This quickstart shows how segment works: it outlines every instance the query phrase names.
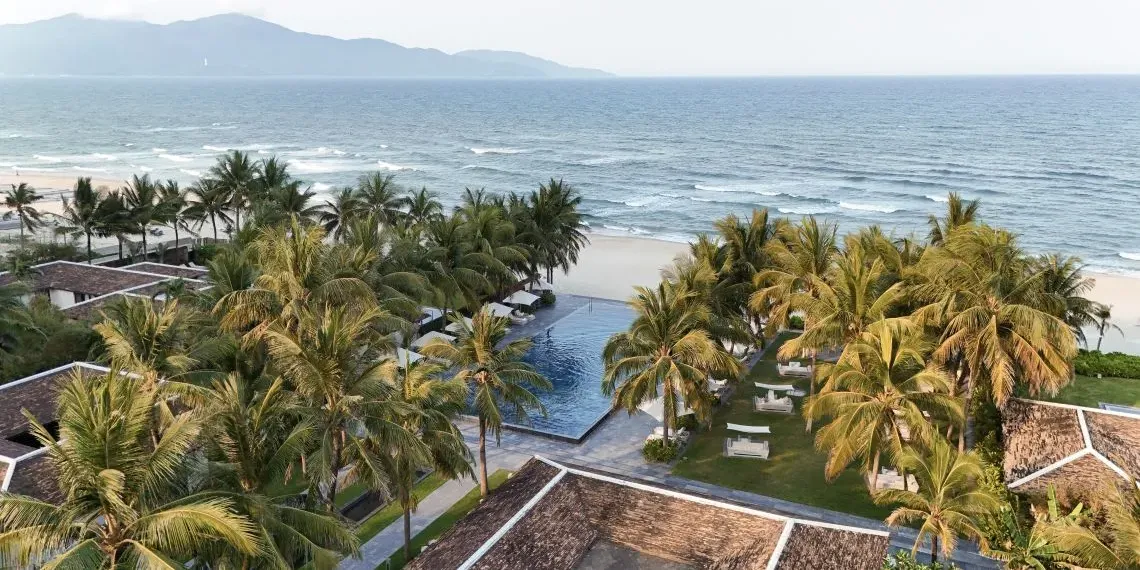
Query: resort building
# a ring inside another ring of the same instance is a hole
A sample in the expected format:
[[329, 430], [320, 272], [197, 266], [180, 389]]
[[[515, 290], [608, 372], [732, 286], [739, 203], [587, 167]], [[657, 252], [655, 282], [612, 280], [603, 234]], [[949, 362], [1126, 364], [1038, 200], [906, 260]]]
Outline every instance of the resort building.
[[793, 519], [718, 500], [652, 486], [534, 457], [516, 474], [405, 567], [413, 570], [474, 569], [557, 570], [648, 567], [678, 570], [692, 568], [785, 570], [835, 568], [851, 570], [879, 570], [890, 542], [886, 532]]
[[175, 278], [180, 278], [190, 280], [202, 280], [207, 276], [208, 272], [205, 268], [152, 262], [142, 262], [122, 267], [122, 269], [153, 274], [163, 275]]
[[1112, 486], [1127, 485], [1130, 480], [1140, 477], [1140, 416], [1117, 411], [1027, 400], [1012, 399], [1003, 411], [1004, 457], [1004, 474], [1008, 487], [1015, 492], [1030, 494], [1043, 494], [1051, 484], [1060, 496], [1070, 500], [1094, 500]]
[[56, 396], [59, 384], [78, 373], [85, 377], [102, 375], [110, 372], [108, 368], [87, 363], [77, 362], [46, 371], [15, 381], [0, 385], [0, 491], [31, 496], [46, 501], [60, 500], [55, 468], [49, 460], [46, 451], [30, 431], [30, 425], [22, 410], [26, 410], [53, 435], [58, 433]]
[[[181, 271], [179, 267], [147, 263], [134, 266], [146, 265], [146, 271], [127, 268], [116, 268], [65, 261], [54, 261], [31, 267], [23, 281], [31, 287], [31, 294], [47, 295], [53, 305], [61, 309], [67, 309], [78, 304], [115, 293], [128, 292], [139, 295], [151, 296], [163, 291], [163, 284], [174, 279], [179, 279], [200, 285], [205, 283], [178, 275], [171, 275], [171, 271]], [[17, 277], [10, 272], [0, 273], [0, 285], [6, 285], [18, 281]], [[154, 266], [162, 267], [163, 273], [153, 272]]]

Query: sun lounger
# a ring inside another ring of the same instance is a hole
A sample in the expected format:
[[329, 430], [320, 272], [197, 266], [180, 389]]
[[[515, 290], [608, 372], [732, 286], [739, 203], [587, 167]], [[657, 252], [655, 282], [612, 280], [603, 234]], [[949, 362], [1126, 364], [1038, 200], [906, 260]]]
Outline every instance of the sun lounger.
[[[670, 441], [681, 442], [687, 441], [689, 434], [685, 428], [678, 428], [680, 429], [671, 430], [670, 437]], [[646, 438], [646, 442], [664, 439], [664, 430], [663, 426], [656, 426], [651, 434]]]
[[754, 426], [730, 423], [726, 423], [726, 428], [731, 431], [735, 431], [743, 433], [758, 434], [771, 434], [769, 426]]
[[754, 407], [757, 412], [768, 412], [789, 413], [793, 413], [793, 403], [790, 397], [777, 398], [770, 392], [767, 398], [756, 396], [753, 398], [754, 402]]
[[757, 382], [754, 382], [754, 385], [758, 388], [773, 391], [793, 391], [796, 389], [794, 385], [778, 384], [769, 384]]
[[769, 442], [765, 441], [755, 441], [748, 437], [743, 437], [731, 438], [726, 438], [724, 455], [728, 457], [742, 457], [749, 458], [768, 459], [769, 455]]
[[806, 366], [799, 362], [790, 362], [787, 364], [778, 364], [778, 373], [782, 376], [802, 376], [806, 377], [812, 375], [812, 366], [808, 365]]
[[[887, 468], [882, 468], [875, 482], [875, 491], [886, 489], [904, 489], [903, 478], [896, 470]], [[913, 475], [908, 474], [906, 478], [906, 489], [913, 491], [918, 489], [917, 481]], [[870, 486], [870, 474], [865, 474], [866, 483]]]

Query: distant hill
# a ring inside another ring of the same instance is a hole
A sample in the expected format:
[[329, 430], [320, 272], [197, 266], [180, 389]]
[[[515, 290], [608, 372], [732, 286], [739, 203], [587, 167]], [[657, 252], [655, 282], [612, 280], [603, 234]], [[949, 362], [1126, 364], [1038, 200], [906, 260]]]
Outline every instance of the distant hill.
[[549, 61], [514, 52], [474, 51], [455, 56], [435, 49], [408, 48], [379, 39], [346, 40], [294, 31], [253, 17], [236, 14], [225, 14], [189, 21], [182, 21], [161, 25], [138, 21], [100, 20], [71, 15], [25, 24], [0, 26], [0, 73], [10, 75], [206, 76], [313, 76], [431, 78], [520, 78], [589, 77], [604, 76], [604, 72], [566, 67]]
[[549, 77], [572, 78], [590, 78], [613, 77], [610, 73], [596, 69], [568, 67], [549, 60], [514, 51], [478, 50], [468, 50], [459, 52], [453, 55], [476, 59], [484, 62], [522, 66], [539, 70]]

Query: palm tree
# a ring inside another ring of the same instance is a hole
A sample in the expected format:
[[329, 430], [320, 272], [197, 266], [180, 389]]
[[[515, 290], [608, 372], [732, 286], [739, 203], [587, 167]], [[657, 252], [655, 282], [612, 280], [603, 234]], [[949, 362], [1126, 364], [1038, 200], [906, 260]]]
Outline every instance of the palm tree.
[[31, 331], [42, 335], [31, 316], [23, 299], [28, 293], [28, 289], [18, 282], [9, 284], [0, 285], [0, 353], [12, 353], [20, 343], [21, 333]]
[[137, 175], [133, 175], [127, 186], [122, 189], [125, 204], [128, 210], [130, 219], [135, 227], [135, 231], [142, 235], [143, 257], [144, 261], [148, 258], [149, 252], [147, 237], [151, 225], [155, 223], [161, 223], [166, 221], [166, 208], [159, 206], [159, 184], [151, 180], [145, 173], [141, 178]]
[[582, 199], [579, 193], [561, 180], [552, 179], [546, 184], [540, 185], [538, 191], [531, 193], [513, 207], [519, 214], [512, 217], [518, 227], [519, 239], [530, 246], [533, 251], [535, 264], [545, 270], [545, 278], [552, 282], [554, 270], [559, 268], [565, 273], [575, 264], [582, 249], [589, 241], [584, 232], [584, 225], [578, 209]]
[[438, 194], [429, 191], [425, 187], [418, 191], [414, 191], [401, 199], [402, 206], [407, 209], [407, 218], [410, 225], [423, 227], [443, 216], [443, 207], [438, 198]]
[[971, 225], [976, 221], [977, 212], [980, 205], [979, 200], [964, 201], [957, 192], [949, 192], [947, 203], [947, 213], [942, 220], [932, 215], [927, 218], [930, 229], [928, 240], [932, 245], [941, 245], [949, 234], [959, 227]]
[[309, 205], [310, 200], [316, 195], [311, 186], [301, 191], [299, 180], [273, 190], [269, 196], [270, 203], [278, 215], [282, 217], [294, 216], [303, 221], [318, 220], [322, 215], [322, 207], [318, 205]]
[[772, 241], [769, 247], [769, 254], [772, 260], [772, 267], [758, 273], [755, 279], [756, 291], [750, 299], [752, 310], [758, 314], [767, 315], [771, 328], [788, 326], [791, 316], [797, 311], [803, 311], [806, 306], [797, 306], [794, 301], [815, 301], [817, 287], [823, 283], [832, 268], [839, 251], [836, 245], [837, 224], [829, 222], [820, 223], [813, 215], [802, 219], [799, 224], [786, 226], [781, 239]]
[[377, 172], [374, 172], [360, 176], [355, 194], [363, 211], [374, 215], [379, 222], [388, 225], [393, 225], [399, 222], [405, 214], [402, 209], [403, 201], [399, 193], [399, 188], [394, 182], [394, 175]]
[[81, 235], [86, 237], [86, 248], [88, 264], [92, 263], [92, 236], [96, 233], [99, 226], [100, 218], [98, 210], [101, 202], [99, 192], [92, 187], [90, 177], [79, 177], [75, 185], [72, 200], [63, 197], [62, 203], [63, 213], [61, 217], [68, 224], [57, 229], [58, 232], [68, 234], [77, 237]]
[[13, 184], [10, 191], [5, 193], [5, 206], [11, 210], [4, 214], [3, 219], [10, 220], [14, 216], [20, 220], [20, 243], [22, 249], [25, 239], [25, 230], [33, 232], [38, 228], [43, 214], [32, 205], [40, 198], [36, 191], [26, 183], [22, 182], [17, 185]]
[[1047, 254], [1033, 259], [1030, 271], [1039, 272], [1041, 276], [1038, 282], [1044, 297], [1042, 304], [1043, 309], [1062, 320], [1068, 325], [1079, 342], [1087, 345], [1083, 329], [1096, 323], [1094, 312], [1097, 304], [1085, 297], [1094, 287], [1096, 281], [1083, 275], [1084, 266], [1078, 258], [1070, 256], [1061, 256], [1057, 254]]
[[1095, 325], [1098, 332], [1096, 351], [1100, 352], [1103, 338], [1108, 331], [1114, 329], [1124, 336], [1123, 330], [1111, 321], [1112, 317], [1112, 305], [1108, 305], [1097, 303], [1093, 310], [1093, 315], [1095, 319]]
[[353, 188], [345, 187], [335, 194], [331, 200], [326, 199], [323, 212], [319, 215], [318, 222], [328, 235], [332, 236], [334, 240], [341, 240], [350, 221], [360, 217], [362, 208]]
[[602, 351], [606, 370], [602, 385], [603, 393], [614, 398], [615, 404], [633, 414], [642, 403], [662, 398], [664, 406], [664, 441], [669, 442], [671, 427], [679, 408], [678, 398], [703, 421], [711, 413], [712, 397], [708, 389], [709, 377], [738, 378], [741, 372], [740, 364], [710, 337], [706, 327], [710, 317], [708, 307], [698, 302], [696, 294], [679, 285], [664, 281], [655, 289], [639, 287], [631, 303], [636, 316], [628, 331], [613, 334]]
[[982, 536], [976, 522], [999, 507], [1000, 503], [989, 491], [977, 484], [983, 475], [982, 461], [972, 452], [959, 453], [940, 437], [933, 437], [929, 449], [908, 448], [901, 453], [896, 462], [899, 468], [914, 475], [918, 488], [914, 490], [887, 489], [874, 494], [874, 501], [880, 505], [900, 504], [885, 520], [892, 527], [914, 521], [922, 521], [912, 552], [913, 555], [929, 535], [931, 542], [931, 561], [935, 562], [940, 552], [949, 558], [955, 548], [958, 535], [973, 537]]
[[235, 216], [235, 229], [240, 230], [241, 212], [258, 191], [259, 178], [261, 174], [259, 164], [251, 161], [247, 153], [235, 150], [230, 154], [219, 157], [216, 163], [209, 171], [208, 178], [212, 179], [219, 185], [221, 190], [229, 199], [228, 206], [233, 209]]
[[1050, 301], [1041, 294], [1042, 272], [1031, 267], [1011, 234], [982, 225], [960, 227], [948, 235], [941, 247], [931, 249], [922, 261], [922, 268], [929, 282], [918, 289], [918, 295], [932, 300], [914, 313], [916, 320], [921, 326], [933, 326], [942, 331], [935, 358], [958, 369], [959, 380], [968, 379], [967, 400], [971, 398], [976, 387], [982, 385], [997, 406], [1004, 406], [1019, 378], [1026, 382], [1032, 395], [1045, 391], [1053, 393], [1071, 379], [1073, 358], [1077, 353], [1075, 336], [1063, 320], [1049, 313]]
[[1075, 557], [1090, 568], [1140, 568], [1140, 491], [1135, 480], [1130, 480], [1127, 490], [1115, 489], [1108, 494], [1110, 498], [1103, 507], [1106, 512], [1104, 532], [1108, 541], [1104, 540], [1088, 528], [1075, 525], [1053, 525], [1046, 530], [1047, 535], [1062, 551]]
[[161, 378], [172, 379], [210, 363], [230, 344], [228, 340], [216, 334], [205, 334], [209, 325], [200, 313], [182, 306], [177, 299], [169, 299], [158, 307], [151, 299], [136, 297], [125, 297], [120, 300], [107, 304], [103, 310], [104, 320], [94, 325], [93, 329], [102, 337], [106, 358], [115, 365], [141, 375], [154, 384]]
[[123, 260], [123, 245], [126, 235], [134, 231], [134, 222], [130, 219], [130, 214], [120, 191], [114, 190], [107, 193], [99, 202], [95, 216], [95, 234], [101, 237], [115, 237], [118, 243], [118, 259]]
[[846, 347], [839, 362], [828, 371], [825, 387], [818, 395], [808, 399], [804, 415], [816, 419], [826, 416], [833, 419], [817, 433], [816, 448], [830, 452], [824, 469], [828, 480], [834, 479], [854, 461], [859, 461], [870, 476], [870, 490], [875, 492], [882, 453], [891, 458], [898, 457], [910, 441], [925, 446], [932, 437], [937, 437], [923, 412], [934, 413], [960, 423], [962, 416], [961, 404], [949, 394], [951, 380], [944, 371], [929, 366], [925, 359], [930, 348], [914, 325], [904, 320], [883, 320], [870, 326], [868, 331]]
[[391, 398], [395, 388], [384, 380], [391, 377], [395, 362], [381, 359], [382, 354], [392, 351], [391, 341], [377, 333], [375, 329], [385, 314], [377, 307], [351, 312], [342, 306], [315, 304], [315, 311], [303, 308], [294, 327], [280, 321], [271, 322], [263, 335], [269, 356], [293, 390], [304, 401], [305, 415], [313, 422], [315, 442], [305, 461], [310, 488], [318, 491], [322, 502], [329, 511], [333, 510], [339, 485], [358, 480], [373, 490], [387, 492], [391, 480], [383, 468], [385, 454], [409, 454], [409, 460], [423, 464], [429, 460], [417, 436], [392, 418], [399, 417], [402, 405]]
[[218, 240], [217, 223], [219, 219], [225, 223], [229, 223], [228, 208], [232, 200], [230, 191], [218, 181], [206, 178], [202, 178], [189, 189], [190, 197], [186, 215], [191, 218], [204, 221], [208, 218], [212, 224], [214, 241]]
[[192, 455], [201, 428], [191, 413], [179, 414], [159, 429], [152, 420], [153, 395], [142, 388], [142, 380], [113, 371], [105, 377], [88, 379], [77, 373], [62, 384], [58, 395], [59, 437], [54, 436], [31, 415], [27, 414], [34, 436], [45, 447], [50, 461], [55, 465], [61, 500], [59, 505], [29, 497], [7, 494], [0, 495], [0, 520], [4, 522], [3, 550], [6, 561], [21, 567], [82, 568], [170, 568], [219, 542], [250, 556], [262, 548], [249, 521], [235, 512], [232, 500], [182, 492], [188, 457]]
[[486, 275], [505, 271], [506, 267], [491, 255], [475, 249], [465, 233], [463, 224], [458, 216], [450, 216], [431, 222], [427, 228], [427, 248], [422, 257], [431, 265], [427, 277], [440, 296], [440, 306], [446, 311], [452, 308], [475, 307], [482, 295], [492, 292], [493, 285]]
[[401, 363], [390, 381], [396, 389], [392, 396], [393, 400], [403, 403], [407, 412], [397, 419], [409, 432], [417, 434], [426, 447], [430, 462], [426, 464], [415, 463], [407, 453], [384, 456], [391, 482], [403, 511], [404, 527], [404, 552], [406, 560], [411, 558], [411, 515], [417, 507], [418, 499], [413, 492], [418, 470], [429, 466], [442, 476], [451, 479], [474, 475], [469, 462], [470, 452], [460, 432], [452, 422], [466, 407], [467, 386], [455, 378], [449, 380], [441, 378], [444, 367], [425, 361]]
[[[189, 233], [194, 234], [189, 224], [192, 212], [189, 208], [189, 198], [190, 190], [181, 188], [178, 182], [174, 180], [168, 180], [158, 186], [159, 194], [159, 209], [163, 210], [163, 215], [173, 228], [175, 236], [175, 248], [181, 248], [180, 239], [180, 230], [184, 230]], [[187, 253], [189, 253], [189, 246], [186, 247]]]
[[531, 389], [549, 390], [552, 386], [549, 381], [521, 360], [531, 346], [530, 339], [519, 339], [503, 344], [508, 320], [495, 317], [482, 310], [475, 314], [469, 327], [464, 320], [456, 320], [464, 325], [454, 345], [438, 341], [424, 347], [421, 351], [425, 355], [449, 362], [456, 372], [452, 380], [466, 386], [479, 423], [479, 447], [478, 451], [480, 486], [481, 495], [486, 496], [488, 489], [486, 454], [486, 436], [489, 429], [498, 438], [504, 422], [503, 406], [510, 406], [516, 417], [525, 418], [528, 409], [536, 409], [545, 415], [545, 409]]
[[274, 192], [279, 191], [298, 181], [294, 181], [288, 170], [288, 163], [280, 160], [275, 156], [261, 160], [257, 166], [256, 182], [250, 196], [251, 203], [269, 199]]
[[334, 568], [342, 556], [356, 553], [358, 539], [331, 514], [313, 512], [296, 506], [298, 494], [280, 490], [282, 482], [287, 482], [293, 470], [311, 445], [315, 429], [313, 423], [300, 417], [301, 401], [288, 390], [284, 378], [233, 373], [212, 382], [201, 409], [211, 420], [205, 432], [208, 450], [211, 491], [216, 495], [232, 500], [238, 512], [243, 513], [256, 525], [263, 550], [254, 555], [224, 548], [218, 558], [236, 558], [234, 568], [295, 568], [312, 561], [316, 568]]

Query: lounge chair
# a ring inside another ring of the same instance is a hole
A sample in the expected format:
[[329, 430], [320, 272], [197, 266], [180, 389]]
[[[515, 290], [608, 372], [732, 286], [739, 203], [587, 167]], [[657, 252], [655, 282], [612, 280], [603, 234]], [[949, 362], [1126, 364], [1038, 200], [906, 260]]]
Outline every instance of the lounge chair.
[[725, 428], [730, 431], [734, 431], [742, 433], [757, 434], [770, 434], [771, 432], [769, 426], [755, 426], [731, 423], [727, 423]]
[[[904, 489], [903, 478], [896, 470], [882, 467], [876, 480], [875, 491], [886, 489]], [[913, 491], [918, 489], [917, 481], [913, 475], [908, 474], [906, 478], [906, 489]], [[870, 473], [865, 474], [865, 480], [870, 487]]]
[[811, 376], [813, 371], [811, 365], [803, 365], [802, 363], [793, 361], [786, 364], [779, 364], [777, 365], [779, 375], [784, 376]]
[[773, 392], [769, 391], [768, 396], [764, 397], [754, 396], [754, 407], [757, 412], [767, 412], [792, 413], [794, 407], [791, 398], [786, 396], [778, 399]]
[[[683, 442], [687, 441], [689, 434], [684, 427], [670, 431], [670, 439], [677, 442]], [[646, 442], [664, 439], [664, 430], [663, 426], [656, 426], [651, 434], [646, 438]]]
[[786, 396], [801, 397], [807, 394], [793, 385], [779, 384], [765, 384], [767, 383], [754, 382], [754, 384], [757, 388], [780, 392], [785, 392]]
[[768, 459], [769, 455], [769, 441], [756, 441], [746, 436], [742, 436], [736, 438], [726, 437], [724, 455], [727, 457], [742, 457], [749, 458]]
[[722, 391], [727, 388], [728, 383], [724, 380], [717, 380], [710, 378], [708, 380], [708, 387], [710, 392], [714, 393], [718, 393]]
[[509, 318], [510, 322], [515, 325], [525, 325], [529, 320], [524, 317], [517, 316], [512, 313]]

